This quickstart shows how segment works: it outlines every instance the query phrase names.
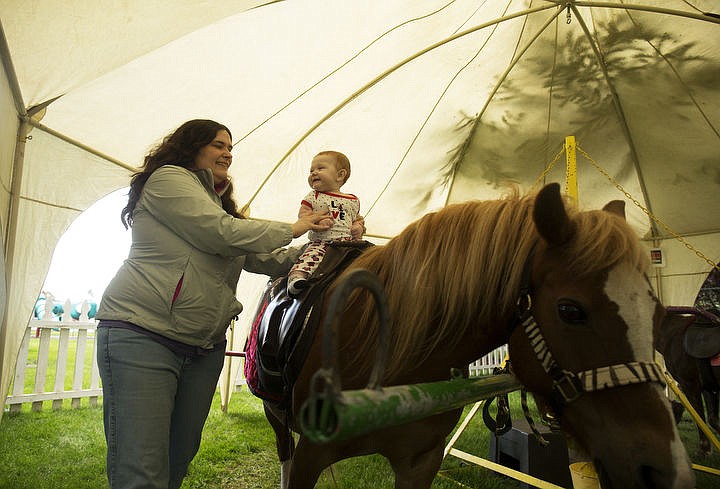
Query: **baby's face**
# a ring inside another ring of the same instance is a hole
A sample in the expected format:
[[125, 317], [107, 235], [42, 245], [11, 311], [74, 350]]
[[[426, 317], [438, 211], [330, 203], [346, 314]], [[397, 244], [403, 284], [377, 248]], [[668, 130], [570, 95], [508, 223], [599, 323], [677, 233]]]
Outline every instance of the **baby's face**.
[[334, 155], [317, 155], [312, 161], [308, 178], [308, 183], [313, 190], [321, 192], [338, 192], [343, 183], [343, 173], [338, 171]]

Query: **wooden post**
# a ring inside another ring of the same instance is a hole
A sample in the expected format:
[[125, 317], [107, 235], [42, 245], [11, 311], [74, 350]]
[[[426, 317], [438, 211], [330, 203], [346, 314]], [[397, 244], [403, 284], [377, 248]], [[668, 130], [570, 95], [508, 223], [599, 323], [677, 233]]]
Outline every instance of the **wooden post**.
[[[25, 376], [28, 357], [31, 332], [31, 328], [26, 328], [25, 334], [22, 341], [21, 348], [16, 363], [15, 374], [13, 382], [13, 388], [12, 392], [13, 396], [21, 396], [24, 392]], [[10, 414], [20, 413], [22, 404], [10, 404]]]
[[[67, 363], [70, 329], [66, 327], [62, 327], [60, 330], [56, 367], [55, 382], [54, 392], [61, 392], [65, 390], [64, 386]], [[63, 399], [53, 399], [52, 406], [53, 410], [58, 410], [63, 408]]]
[[[34, 392], [37, 394], [44, 394], [47, 375], [48, 360], [50, 344], [51, 329], [43, 328], [40, 335], [40, 341], [38, 351], [37, 366], [36, 371]], [[42, 411], [43, 401], [39, 400], [32, 403], [32, 410], [37, 412]]]

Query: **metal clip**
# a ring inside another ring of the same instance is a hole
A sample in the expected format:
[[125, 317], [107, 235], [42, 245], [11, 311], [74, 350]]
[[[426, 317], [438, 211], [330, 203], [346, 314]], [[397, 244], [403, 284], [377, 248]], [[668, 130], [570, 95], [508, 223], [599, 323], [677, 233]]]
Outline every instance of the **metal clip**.
[[556, 394], [559, 394], [560, 399], [565, 403], [569, 403], [580, 397], [584, 390], [582, 385], [577, 376], [573, 373], [566, 370], [562, 370], [562, 377], [558, 378], [553, 381], [553, 389]]

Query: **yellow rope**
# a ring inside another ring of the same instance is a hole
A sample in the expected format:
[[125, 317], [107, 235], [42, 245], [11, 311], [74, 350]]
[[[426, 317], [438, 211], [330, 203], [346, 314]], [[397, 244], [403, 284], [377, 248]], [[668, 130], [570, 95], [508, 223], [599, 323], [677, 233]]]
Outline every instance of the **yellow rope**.
[[696, 254], [700, 258], [707, 262], [713, 268], [720, 271], [720, 267], [699, 250], [674, 231], [658, 217], [656, 216], [624, 189], [622, 185], [618, 182], [606, 171], [586, 152], [577, 144], [576, 150], [580, 153], [603, 175], [622, 193], [647, 215], [649, 218], [659, 225], [673, 237], [684, 245], [688, 249]]
[[670, 374], [666, 371], [664, 372], [667, 384], [677, 397], [686, 409], [697, 425], [703, 432], [715, 448], [715, 449], [720, 451], [720, 443], [710, 429], [691, 404], [674, 380]]
[[[453, 478], [448, 475], [446, 475], [452, 471], [448, 469], [449, 470], [439, 471], [437, 474], [437, 476], [457, 485], [458, 486], [469, 489], [473, 489], [472, 486], [469, 486]], [[467, 468], [465, 467], [458, 467], [458, 469], [463, 468]]]
[[692, 462], [691, 467], [695, 470], [700, 471], [718, 476], [720, 476], [720, 470], [714, 468], [696, 464]]
[[466, 461], [494, 471], [519, 481], [541, 489], [563, 489], [562, 487], [529, 475], [483, 458], [475, 456], [460, 450], [454, 448], [450, 450], [449, 454]]
[[564, 145], [556, 155], [552, 161], [548, 164], [543, 172], [533, 184], [530, 188], [530, 190], [534, 190], [545, 178], [555, 164], [561, 157], [565, 151]]

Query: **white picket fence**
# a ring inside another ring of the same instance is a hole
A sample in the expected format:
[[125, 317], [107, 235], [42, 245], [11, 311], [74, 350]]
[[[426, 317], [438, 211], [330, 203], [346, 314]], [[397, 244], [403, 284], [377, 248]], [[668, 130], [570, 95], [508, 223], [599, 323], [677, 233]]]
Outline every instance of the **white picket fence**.
[[[64, 399], [71, 399], [71, 408], [79, 407], [82, 399], [87, 398], [90, 406], [97, 406], [98, 397], [102, 395], [102, 391], [96, 359], [96, 344], [95, 340], [96, 322], [87, 318], [88, 308], [83, 305], [79, 321], [70, 319], [71, 301], [66, 301], [62, 320], [35, 319], [31, 320], [24, 336], [17, 362], [11, 393], [6, 401], [11, 413], [19, 412], [23, 404], [32, 403], [31, 410], [36, 411], [42, 410], [45, 401], [52, 401], [53, 410], [62, 409]], [[507, 353], [507, 346], [502, 346], [470, 365], [470, 376], [492, 374], [494, 368], [501, 365]], [[34, 369], [34, 382], [26, 390], [25, 385], [27, 376]], [[66, 390], [65, 381], [70, 368], [72, 380], [72, 387]], [[53, 379], [54, 374], [53, 389], [45, 389], [49, 379]], [[37, 354], [31, 354], [31, 347], [37, 342]], [[71, 362], [72, 345], [75, 352]], [[89, 368], [89, 382], [85, 375]], [[45, 317], [49, 317], [50, 311], [46, 310]], [[58, 351], [55, 359], [51, 352]]]
[[469, 365], [470, 376], [476, 376], [489, 375], [493, 374], [493, 370], [497, 367], [503, 366], [505, 359], [508, 355], [508, 345], [503, 345]]
[[[83, 303], [79, 320], [71, 320], [72, 305], [68, 299], [63, 306], [64, 312], [59, 320], [51, 320], [52, 300], [47, 303], [51, 306], [46, 309], [42, 319], [32, 319], [27, 327], [18, 356], [11, 392], [6, 400], [10, 413], [19, 412], [23, 403], [32, 403], [32, 411], [42, 411], [44, 401], [52, 401], [52, 409], [59, 409], [63, 408], [63, 400], [70, 399], [72, 408], [79, 407], [82, 398], [88, 398], [91, 406], [96, 406], [98, 397], [102, 392], [97, 364], [95, 360], [96, 352], [95, 334], [96, 322], [88, 318], [87, 313], [89, 309], [87, 302]], [[28, 393], [25, 387], [27, 374], [35, 369], [34, 379]], [[66, 388], [65, 382], [69, 368], [72, 380], [70, 389]], [[37, 339], [37, 352], [31, 355], [31, 344]], [[46, 387], [48, 382], [54, 376], [52, 389]], [[90, 369], [89, 382], [85, 379], [86, 369]], [[74, 348], [74, 358], [70, 357]], [[88, 350], [92, 354], [88, 360]]]

